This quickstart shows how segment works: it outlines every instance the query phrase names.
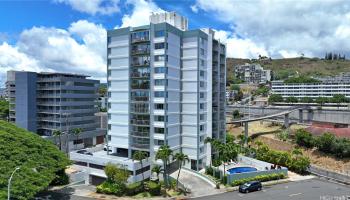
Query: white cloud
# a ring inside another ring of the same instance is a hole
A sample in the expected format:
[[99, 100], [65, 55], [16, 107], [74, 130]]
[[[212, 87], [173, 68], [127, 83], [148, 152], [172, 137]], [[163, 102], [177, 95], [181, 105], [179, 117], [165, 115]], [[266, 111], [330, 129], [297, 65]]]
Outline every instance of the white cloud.
[[[350, 54], [350, 40], [348, 39], [350, 34], [350, 2], [346, 0], [335, 0], [313, 1], [306, 0], [292, 1], [270, 0], [258, 0], [242, 1], [222, 0], [218, 1], [206, 0], [198, 0], [193, 6], [197, 12], [205, 11], [220, 21], [228, 24], [232, 29], [231, 33], [240, 37], [239, 42], [246, 40], [265, 48], [269, 55], [275, 57], [279, 57], [290, 56], [303, 53], [307, 56], [319, 56], [323, 57], [326, 51], [332, 51]], [[233, 48], [228, 51], [246, 51], [241, 49]]]
[[65, 3], [63, 4], [69, 5], [75, 10], [93, 15], [98, 14], [106, 15], [110, 15], [116, 13], [120, 11], [118, 4], [119, 4], [119, 0], [54, 0], [54, 2], [61, 3]]
[[[68, 30], [44, 27], [34, 27], [24, 31], [20, 34], [19, 39], [15, 45], [10, 45], [4, 42], [0, 47], [0, 73], [0, 77], [4, 77], [4, 73], [8, 70], [47, 71], [51, 71], [77, 73], [87, 74], [105, 81], [106, 67], [106, 32], [102, 25], [97, 25], [84, 20], [80, 20], [71, 24]], [[0, 82], [5, 82], [2, 79]]]
[[152, 12], [161, 12], [165, 11], [163, 10], [157, 6], [154, 2], [150, 1], [142, 0], [130, 0], [126, 3], [133, 6], [133, 10], [131, 14], [129, 15], [127, 14], [122, 17], [122, 23], [121, 27], [138, 26], [149, 24], [149, 17]]
[[244, 58], [251, 58], [258, 57], [258, 55], [268, 56], [269, 55], [267, 51], [262, 44], [257, 44], [250, 40], [251, 39], [246, 39], [240, 38], [237, 36], [227, 31], [219, 30], [215, 30], [215, 38], [218, 39], [223, 42], [226, 43], [227, 49], [227, 56], [229, 57]]

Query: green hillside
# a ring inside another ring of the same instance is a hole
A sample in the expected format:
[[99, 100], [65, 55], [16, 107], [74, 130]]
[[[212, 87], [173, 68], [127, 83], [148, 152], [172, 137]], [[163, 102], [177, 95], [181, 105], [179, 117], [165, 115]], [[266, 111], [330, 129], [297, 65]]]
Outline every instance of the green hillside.
[[275, 78], [285, 78], [289, 75], [302, 74], [300, 75], [317, 76], [336, 75], [342, 72], [350, 72], [350, 60], [327, 60], [316, 58], [289, 58], [283, 59], [261, 60], [238, 59], [234, 58], [227, 58], [227, 80], [232, 80], [233, 72], [235, 64], [236, 65], [247, 63], [257, 63], [261, 64], [264, 68], [273, 70]]

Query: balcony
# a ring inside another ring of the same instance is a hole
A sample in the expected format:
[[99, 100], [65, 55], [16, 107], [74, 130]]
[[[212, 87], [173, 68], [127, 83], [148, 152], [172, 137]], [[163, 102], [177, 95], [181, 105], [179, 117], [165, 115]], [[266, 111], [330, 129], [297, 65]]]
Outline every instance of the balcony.
[[148, 120], [143, 120], [135, 119], [131, 119], [130, 122], [130, 124], [138, 126], [138, 125], [143, 126], [149, 126], [150, 125], [150, 121]]
[[148, 81], [147, 83], [139, 83], [141, 84], [133, 83], [131, 85], [131, 89], [150, 89], [150, 85]]
[[151, 99], [149, 97], [141, 96], [131, 96], [131, 101], [143, 101], [141, 102], [145, 101], [149, 101]]
[[132, 55], [137, 55], [150, 54], [150, 50], [148, 49], [133, 49], [131, 52]]
[[147, 107], [131, 107], [130, 111], [134, 113], [145, 113], [145, 114], [149, 113], [149, 108]]
[[136, 137], [145, 138], [149, 138], [150, 135], [149, 132], [143, 132], [131, 131], [130, 134], [131, 136]]
[[140, 144], [132, 143], [131, 146], [133, 148], [141, 149], [146, 150], [147, 150], [151, 147], [150, 146], [149, 144]]
[[138, 72], [132, 72], [131, 74], [131, 78], [149, 78], [150, 77], [150, 73], [148, 72], [142, 72], [144, 73]]
[[150, 63], [150, 61], [148, 60], [141, 61], [137, 60], [133, 60], [132, 65], [135, 66], [148, 66]]

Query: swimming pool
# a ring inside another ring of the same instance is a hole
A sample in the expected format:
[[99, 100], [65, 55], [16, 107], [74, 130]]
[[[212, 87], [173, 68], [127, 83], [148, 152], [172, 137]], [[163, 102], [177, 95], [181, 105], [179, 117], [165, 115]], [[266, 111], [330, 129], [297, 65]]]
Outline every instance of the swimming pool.
[[239, 173], [243, 173], [257, 171], [257, 169], [253, 167], [236, 167], [234, 168], [229, 169], [226, 171], [230, 174]]

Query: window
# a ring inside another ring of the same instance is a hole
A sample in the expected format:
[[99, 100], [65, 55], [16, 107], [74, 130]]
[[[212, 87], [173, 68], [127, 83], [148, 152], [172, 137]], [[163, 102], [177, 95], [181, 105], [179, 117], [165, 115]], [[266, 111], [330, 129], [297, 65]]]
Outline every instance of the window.
[[204, 131], [204, 127], [205, 129], [204, 125], [200, 125], [200, 131]]
[[107, 70], [107, 76], [111, 76], [111, 70]]
[[156, 61], [165, 61], [165, 56], [163, 55], [156, 55], [154, 59]]
[[200, 103], [200, 109], [204, 109], [204, 103]]
[[200, 136], [200, 142], [203, 142], [204, 140], [204, 136]]
[[200, 114], [200, 120], [204, 120], [204, 114]]
[[160, 128], [156, 127], [154, 129], [154, 133], [160, 134], [164, 134], [164, 128]]
[[164, 104], [154, 104], [154, 109], [159, 110], [164, 110], [165, 108]]
[[154, 115], [154, 121], [163, 122], [164, 122], [165, 117], [163, 116], [156, 115], [155, 117]]
[[155, 49], [164, 49], [165, 47], [165, 43], [155, 43]]
[[162, 91], [156, 91], [154, 95], [156, 98], [162, 98], [166, 97], [166, 92]]
[[203, 153], [204, 152], [204, 148], [202, 147], [200, 147], [200, 153]]
[[204, 98], [204, 93], [202, 92], [200, 92], [200, 97], [201, 99]]
[[156, 67], [154, 70], [156, 71], [154, 72], [155, 74], [162, 73], [166, 73], [167, 72], [167, 68], [165, 67]]
[[200, 76], [203, 77], [204, 77], [204, 73], [206, 73], [204, 71], [200, 71]]
[[108, 114], [108, 118], [110, 121], [111, 117], [111, 114], [109, 112]]
[[164, 145], [164, 140], [154, 140], [154, 144], [158, 146], [160, 146]]
[[165, 31], [163, 30], [158, 30], [160, 31], [155, 31], [155, 38], [160, 37], [164, 37], [165, 35]]
[[200, 62], [201, 66], [205, 66], [205, 61], [204, 60], [200, 60]]
[[204, 56], [204, 52], [205, 53], [203, 48], [200, 49], [200, 53], [203, 57]]
[[165, 86], [166, 84], [166, 80], [162, 79], [155, 79], [155, 86]]
[[204, 87], [204, 82], [202, 81], [200, 81], [200, 87]]

